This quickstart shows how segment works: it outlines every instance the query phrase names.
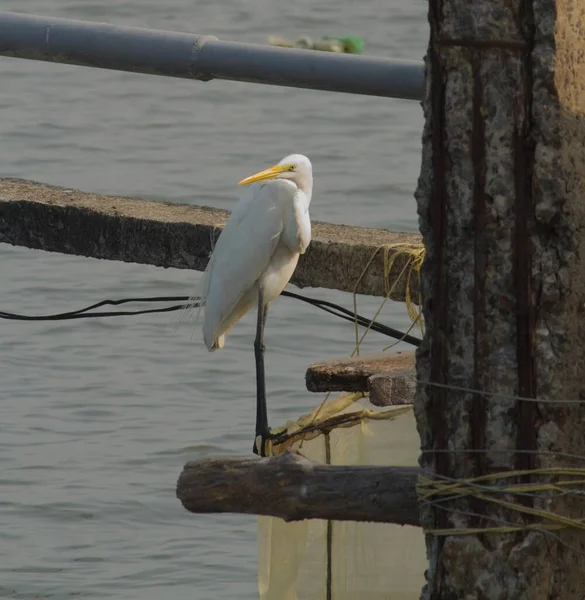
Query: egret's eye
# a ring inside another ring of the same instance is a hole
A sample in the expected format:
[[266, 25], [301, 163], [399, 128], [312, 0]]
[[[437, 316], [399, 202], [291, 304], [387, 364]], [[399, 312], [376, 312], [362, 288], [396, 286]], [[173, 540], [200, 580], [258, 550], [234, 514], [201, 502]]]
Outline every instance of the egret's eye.
[[289, 172], [295, 171], [296, 170], [296, 166], [295, 165], [291, 165], [288, 169]]

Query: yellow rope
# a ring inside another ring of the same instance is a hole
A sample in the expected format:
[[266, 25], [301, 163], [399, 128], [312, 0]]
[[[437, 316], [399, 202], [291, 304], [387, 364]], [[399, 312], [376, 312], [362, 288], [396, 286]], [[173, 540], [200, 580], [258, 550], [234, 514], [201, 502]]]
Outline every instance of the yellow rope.
[[[455, 481], [434, 480], [420, 475], [417, 485], [417, 492], [423, 501], [430, 501], [434, 498], [452, 495], [462, 496], [471, 496], [487, 503], [492, 503], [516, 512], [540, 518], [543, 522], [520, 525], [510, 525], [481, 528], [426, 529], [425, 533], [437, 536], [458, 535], [469, 535], [481, 533], [508, 533], [535, 530], [553, 531], [568, 528], [585, 530], [585, 519], [575, 519], [540, 509], [525, 506], [515, 502], [493, 496], [505, 494], [555, 492], [561, 494], [571, 493], [567, 488], [585, 487], [585, 469], [575, 468], [544, 468], [531, 470], [508, 471]], [[579, 479], [562, 480], [554, 482], [541, 482], [506, 485], [502, 487], [488, 487], [484, 484], [480, 489], [477, 484], [497, 480], [528, 476], [567, 477], [579, 477]], [[582, 495], [584, 491], [580, 490], [576, 493]]]
[[[483, 534], [490, 534], [513, 533], [532, 531], [556, 531], [567, 528], [567, 525], [542, 524], [528, 524], [524, 526], [505, 526], [481, 528], [470, 528], [462, 529], [458, 528], [448, 529], [423, 529], [424, 534], [433, 535], [438, 537], [451, 536], [457, 536]], [[582, 519], [572, 521], [575, 523], [582, 523]]]
[[[394, 288], [401, 279], [406, 270], [405, 297], [405, 301], [408, 313], [412, 322], [418, 324], [423, 330], [422, 307], [422, 296], [420, 291], [421, 283], [421, 278], [420, 271], [424, 260], [425, 250], [423, 244], [412, 244], [399, 243], [389, 245], [384, 248], [384, 274], [386, 290], [386, 296], [390, 296]], [[396, 260], [405, 255], [408, 257], [404, 268], [395, 280], [391, 289], [388, 289], [390, 274]], [[418, 296], [416, 304], [413, 300], [411, 284], [413, 272], [417, 274], [418, 282]], [[391, 255], [389, 251], [393, 251]]]
[[[509, 471], [454, 481], [439, 480], [418, 476], [417, 493], [423, 502], [432, 503], [447, 496], [471, 496], [484, 502], [494, 504], [518, 513], [538, 518], [543, 522], [520, 525], [503, 525], [491, 527], [424, 529], [424, 533], [437, 536], [445, 536], [534, 531], [556, 531], [568, 528], [585, 530], [585, 518], [575, 519], [540, 509], [530, 507], [496, 496], [517, 494], [544, 493], [573, 494], [585, 497], [585, 469], [573, 468], [545, 468], [541, 469]], [[353, 302], [355, 321], [355, 346], [351, 356], [359, 354], [360, 346], [370, 329], [370, 325], [360, 338], [357, 320], [357, 290], [380, 249], [384, 251], [384, 298], [372, 319], [375, 320], [401, 280], [405, 276], [405, 304], [413, 327], [418, 325], [424, 333], [424, 324], [422, 315], [421, 270], [425, 255], [424, 245], [398, 243], [377, 248], [365, 265], [354, 287]], [[281, 429], [288, 434], [286, 441], [274, 444], [277, 454], [295, 442], [310, 439], [338, 427], [351, 427], [358, 424], [363, 425], [367, 419], [391, 419], [413, 408], [405, 406], [382, 412], [377, 412], [365, 409], [345, 414], [339, 413], [364, 395], [359, 393], [345, 395], [332, 402], [322, 413], [329, 394], [311, 414]], [[500, 487], [489, 487], [485, 482], [538, 475], [548, 477], [580, 477], [576, 479], [522, 484], [510, 484]], [[404, 256], [408, 257], [404, 266], [390, 284], [390, 276], [397, 259]], [[415, 273], [418, 279], [418, 295], [415, 303], [411, 284]], [[570, 488], [584, 488], [575, 491]]]
[[[405, 290], [405, 300], [408, 312], [413, 324], [405, 334], [409, 333], [413, 326], [418, 325], [422, 328], [422, 318], [421, 309], [422, 301], [420, 291], [420, 271], [424, 257], [424, 246], [420, 244], [413, 244], [397, 243], [378, 247], [367, 262], [364, 267], [354, 286], [353, 293], [353, 302], [355, 325], [355, 335], [356, 341], [351, 356], [359, 355], [360, 346], [371, 328], [371, 323], [360, 337], [357, 319], [357, 290], [372, 263], [379, 252], [383, 249], [383, 268], [385, 292], [384, 298], [371, 321], [376, 320], [386, 302], [390, 298], [398, 284], [406, 277]], [[327, 393], [320, 405], [312, 412], [304, 427], [314, 429], [319, 419], [324, 419], [322, 412], [331, 393]], [[401, 270], [390, 285], [390, 274], [398, 257], [407, 255], [407, 259]], [[412, 299], [411, 280], [413, 272], [418, 273], [418, 310]], [[273, 444], [267, 443], [268, 455], [272, 454], [278, 444], [276, 440]], [[363, 418], [386, 418], [376, 416], [370, 410], [370, 414], [362, 413]], [[287, 427], [272, 431], [283, 435]], [[350, 403], [364, 396], [361, 392]], [[401, 341], [397, 340], [395, 344], [385, 347], [384, 351]], [[404, 409], [409, 411], [411, 406]]]
[[[380, 250], [384, 248], [380, 245], [374, 252], [364, 267], [354, 286], [353, 293], [353, 302], [355, 326], [356, 344], [350, 356], [359, 355], [359, 346], [370, 329], [369, 325], [360, 340], [359, 329], [357, 318], [357, 289], [369, 267]], [[386, 299], [386, 297], [377, 312], [376, 315], [379, 313]], [[385, 287], [386, 285], [386, 277], [385, 279]], [[374, 318], [371, 320], [375, 320], [375, 316]]]
[[[386, 302], [392, 295], [397, 286], [405, 277], [405, 301], [408, 313], [412, 322], [420, 327], [423, 332], [422, 303], [422, 297], [420, 291], [421, 280], [420, 273], [425, 254], [424, 245], [417, 244], [396, 243], [378, 247], [367, 262], [356, 282], [353, 291], [353, 305], [355, 321], [355, 331], [356, 343], [351, 356], [359, 355], [360, 346], [371, 328], [370, 324], [360, 338], [357, 320], [357, 290], [370, 266], [380, 250], [384, 250], [383, 265], [385, 293], [384, 298], [371, 320], [376, 320]], [[397, 259], [403, 256], [407, 256], [406, 263], [390, 285], [390, 275]], [[411, 282], [413, 273], [417, 273], [419, 290], [417, 302], [413, 302]], [[401, 341], [399, 340], [383, 349], [384, 351]]]
[[365, 408], [360, 408], [350, 412], [342, 412], [347, 408], [364, 396], [361, 392], [360, 393], [342, 394], [328, 405], [325, 414], [319, 415], [320, 406], [308, 415], [302, 416], [297, 421], [290, 421], [277, 431], [279, 438], [273, 441], [271, 448], [273, 455], [279, 454], [287, 448], [300, 441], [299, 451], [304, 441], [309, 441], [319, 436], [336, 429], [353, 427], [357, 425], [363, 425], [366, 421], [391, 420], [412, 410], [412, 405], [406, 405], [390, 407], [382, 411], [376, 411]]

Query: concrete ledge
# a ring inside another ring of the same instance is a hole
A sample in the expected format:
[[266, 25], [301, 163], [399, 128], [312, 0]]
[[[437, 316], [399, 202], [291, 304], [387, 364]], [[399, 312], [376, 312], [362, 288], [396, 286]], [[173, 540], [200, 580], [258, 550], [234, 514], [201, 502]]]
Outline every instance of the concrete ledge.
[[[380, 406], [411, 403], [416, 383], [415, 362], [415, 352], [383, 352], [375, 355], [362, 355], [350, 358], [335, 359], [311, 364], [307, 370], [305, 377], [307, 390], [313, 392], [330, 392], [334, 391], [369, 392], [374, 394], [373, 403]], [[373, 377], [378, 375], [384, 378], [377, 380]]]
[[[222, 210], [206, 207], [93, 194], [14, 178], [2, 178], [0, 182], [0, 242], [48, 251], [166, 267], [205, 270], [213, 242], [219, 234], [229, 213]], [[306, 254], [301, 259], [291, 282], [299, 287], [320, 287], [352, 292], [370, 259], [378, 251], [357, 288], [358, 293], [376, 296], [385, 296], [383, 248], [391, 243], [421, 243], [420, 235], [313, 222], [313, 240]], [[388, 278], [390, 287], [402, 270], [406, 259], [399, 257]], [[405, 279], [396, 286], [391, 299], [405, 301]], [[418, 287], [416, 278], [412, 277], [411, 286], [415, 298]]]

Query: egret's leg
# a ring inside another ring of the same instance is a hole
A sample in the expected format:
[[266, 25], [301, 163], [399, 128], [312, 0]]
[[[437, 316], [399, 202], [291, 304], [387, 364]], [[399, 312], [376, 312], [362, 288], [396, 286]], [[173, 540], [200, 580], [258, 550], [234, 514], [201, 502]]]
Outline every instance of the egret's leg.
[[267, 313], [267, 307], [264, 303], [264, 292], [260, 286], [258, 296], [258, 306], [257, 327], [256, 336], [254, 344], [256, 368], [257, 406], [255, 434], [254, 448], [253, 449], [254, 453], [264, 456], [264, 442], [269, 436], [269, 431], [267, 414], [264, 361], [264, 354], [265, 350], [264, 341], [264, 330]]

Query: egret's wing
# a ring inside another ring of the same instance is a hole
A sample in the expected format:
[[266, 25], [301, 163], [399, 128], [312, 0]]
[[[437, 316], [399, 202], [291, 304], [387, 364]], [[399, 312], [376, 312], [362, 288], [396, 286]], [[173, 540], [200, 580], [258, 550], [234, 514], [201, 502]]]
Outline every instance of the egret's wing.
[[248, 214], [258, 192], [257, 188], [262, 187], [262, 184], [256, 184], [247, 187], [232, 210], [216, 243], [209, 261], [203, 276], [203, 282], [202, 293], [204, 300], [208, 297], [211, 280], [211, 275], [214, 270], [214, 263], [218, 261], [218, 256], [222, 256], [223, 252], [222, 248], [227, 244], [226, 240], [234, 238], [231, 232], [236, 230], [237, 226], [243, 221]]
[[279, 242], [283, 227], [283, 207], [286, 201], [290, 201], [291, 190], [287, 184], [283, 186], [270, 183], [253, 184], [242, 196], [232, 213], [218, 240], [206, 273], [206, 302], [204, 324], [205, 338], [210, 341], [218, 335], [218, 329], [241, 299], [255, 284], [267, 267]]
[[[194, 321], [198, 322], [202, 307], [205, 305], [205, 300], [207, 296], [209, 284], [209, 263], [194, 291], [190, 296], [179, 316], [179, 322], [193, 317], [193, 313], [195, 313]], [[213, 239], [211, 240], [212, 252], [214, 248]]]

